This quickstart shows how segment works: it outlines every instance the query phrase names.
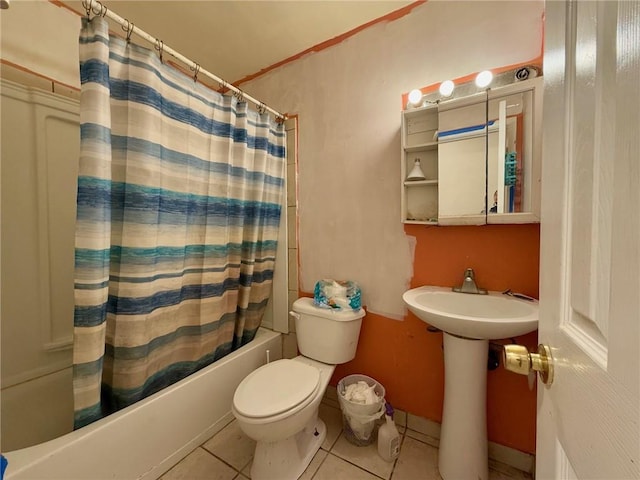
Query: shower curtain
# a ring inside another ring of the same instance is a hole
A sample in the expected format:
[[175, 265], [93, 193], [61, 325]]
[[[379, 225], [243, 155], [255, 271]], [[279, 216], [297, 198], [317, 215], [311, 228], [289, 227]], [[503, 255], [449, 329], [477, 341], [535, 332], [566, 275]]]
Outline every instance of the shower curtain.
[[284, 126], [268, 116], [251, 110], [237, 98], [218, 94], [164, 63], [154, 51], [108, 35], [108, 23], [102, 18], [84, 19], [80, 36], [81, 108], [81, 144], [77, 203], [73, 380], [76, 428], [131, 404], [179, 380], [252, 340], [260, 323], [271, 289], [286, 164]]

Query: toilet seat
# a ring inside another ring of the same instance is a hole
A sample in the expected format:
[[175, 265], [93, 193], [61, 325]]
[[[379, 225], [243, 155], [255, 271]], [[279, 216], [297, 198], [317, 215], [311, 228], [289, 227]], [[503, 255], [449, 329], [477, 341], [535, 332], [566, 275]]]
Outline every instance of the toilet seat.
[[282, 359], [267, 364], [254, 371], [243, 380], [236, 390], [233, 400], [233, 405], [237, 412], [246, 417], [257, 419], [271, 417], [293, 409], [301, 408], [312, 400], [319, 386], [320, 380], [320, 371], [313, 366], [297, 361]]

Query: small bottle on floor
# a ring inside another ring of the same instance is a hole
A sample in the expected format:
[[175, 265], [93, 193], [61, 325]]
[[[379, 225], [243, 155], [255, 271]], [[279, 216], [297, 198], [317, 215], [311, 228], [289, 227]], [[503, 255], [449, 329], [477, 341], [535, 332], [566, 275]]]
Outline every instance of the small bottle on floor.
[[394, 410], [390, 404], [386, 402], [386, 416], [385, 414], [386, 423], [379, 428], [378, 435], [378, 453], [386, 462], [393, 462], [398, 457], [400, 449], [400, 439], [398, 431], [393, 420], [393, 414]]

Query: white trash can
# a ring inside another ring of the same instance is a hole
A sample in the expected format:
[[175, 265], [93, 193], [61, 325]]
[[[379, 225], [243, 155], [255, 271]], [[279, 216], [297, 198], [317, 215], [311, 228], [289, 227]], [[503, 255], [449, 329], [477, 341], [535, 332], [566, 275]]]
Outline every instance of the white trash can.
[[[354, 374], [345, 377], [338, 382], [337, 389], [337, 393], [343, 416], [343, 427], [345, 436], [349, 442], [359, 446], [365, 446], [371, 444], [375, 439], [375, 433], [376, 421], [384, 415], [385, 409], [385, 390], [383, 386], [374, 379], [365, 375], [358, 374]], [[365, 382], [375, 395], [370, 397], [375, 400], [371, 403], [361, 403], [348, 400], [344, 397], [348, 386], [360, 382]]]

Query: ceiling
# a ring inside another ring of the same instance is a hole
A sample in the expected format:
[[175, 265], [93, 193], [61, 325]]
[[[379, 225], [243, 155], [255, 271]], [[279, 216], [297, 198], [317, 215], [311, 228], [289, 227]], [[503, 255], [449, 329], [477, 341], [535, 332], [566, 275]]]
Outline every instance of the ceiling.
[[[125, 1], [105, 0], [104, 5], [122, 17], [129, 20], [152, 36], [159, 38], [167, 45], [200, 65], [204, 69], [231, 83], [236, 83], [242, 79], [374, 20], [404, 7], [412, 2], [399, 0], [387, 1], [356, 0], [352, 1], [320, 0], [268, 1], [219, 0], [215, 1]], [[66, 5], [78, 12], [85, 12], [80, 1], [63, 1]], [[113, 31], [119, 31], [119, 26], [111, 21]]]

